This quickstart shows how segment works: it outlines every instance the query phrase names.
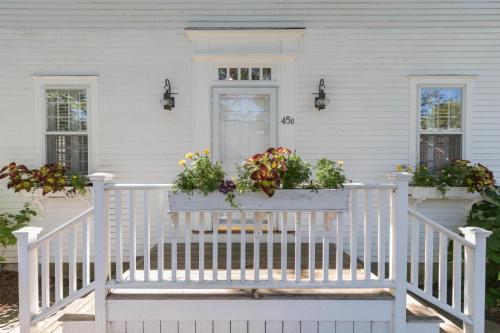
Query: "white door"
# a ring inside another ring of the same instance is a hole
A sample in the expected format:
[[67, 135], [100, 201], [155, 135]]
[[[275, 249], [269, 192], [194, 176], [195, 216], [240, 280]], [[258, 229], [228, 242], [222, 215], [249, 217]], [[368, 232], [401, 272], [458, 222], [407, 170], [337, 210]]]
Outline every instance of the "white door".
[[213, 88], [212, 139], [212, 148], [215, 160], [221, 160], [227, 173], [234, 176], [235, 165], [253, 154], [264, 151], [268, 148], [276, 146], [276, 88]]

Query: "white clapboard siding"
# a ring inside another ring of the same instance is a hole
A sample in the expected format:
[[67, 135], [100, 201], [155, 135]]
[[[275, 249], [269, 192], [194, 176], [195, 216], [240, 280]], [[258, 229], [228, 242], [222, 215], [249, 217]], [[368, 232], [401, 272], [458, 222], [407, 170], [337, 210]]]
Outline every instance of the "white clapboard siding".
[[[500, 94], [500, 47], [497, 42], [500, 31], [500, 3], [473, 0], [424, 3], [414, 0], [388, 2], [384, 1], [334, 2], [244, 0], [231, 2], [219, 0], [182, 2], [145, 0], [95, 2], [15, 0], [2, 3], [0, 10], [0, 166], [13, 161], [36, 167], [39, 162], [36, 143], [42, 134], [32, 132], [35, 127], [33, 75], [100, 75], [98, 87], [98, 130], [92, 134], [98, 145], [93, 171], [113, 172], [119, 182], [171, 182], [180, 169], [176, 162], [188, 151], [208, 147], [192, 147], [192, 105], [191, 44], [183, 32], [189, 22], [204, 22], [204, 26], [228, 26], [227, 18], [244, 26], [282, 26], [302, 25], [307, 28], [304, 38], [299, 42], [295, 130], [295, 149], [307, 159], [315, 159], [321, 156], [344, 160], [348, 176], [357, 181], [380, 180], [398, 164], [408, 162], [409, 89], [407, 76], [411, 74], [462, 74], [477, 75], [473, 95], [474, 110], [470, 117], [470, 160], [483, 162], [496, 173], [500, 173]], [[61, 200], [47, 200], [47, 214], [40, 214], [33, 223], [48, 232], [86, 208], [85, 203], [77, 199]], [[169, 78], [177, 95], [174, 112], [164, 112], [159, 102], [165, 77]], [[324, 78], [331, 103], [324, 112], [313, 112], [313, 97], [320, 78]], [[7, 192], [0, 182], [0, 211], [15, 211], [26, 198]], [[463, 218], [455, 214], [446, 219], [432, 218], [454, 229], [463, 223]], [[143, 253], [142, 227], [138, 227], [137, 254]], [[4, 253], [8, 261], [16, 261], [14, 248]], [[435, 214], [444, 216], [450, 211], [436, 205]], [[124, 238], [123, 249], [129, 248]], [[124, 224], [123, 235], [129, 233]]]

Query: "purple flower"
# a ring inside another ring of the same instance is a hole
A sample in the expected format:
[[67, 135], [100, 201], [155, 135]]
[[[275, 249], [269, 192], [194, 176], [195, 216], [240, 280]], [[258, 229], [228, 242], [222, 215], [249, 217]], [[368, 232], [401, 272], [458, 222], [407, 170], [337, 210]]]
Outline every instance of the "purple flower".
[[235, 191], [236, 190], [236, 186], [234, 182], [231, 180], [225, 180], [221, 182], [219, 186], [219, 191], [224, 194]]

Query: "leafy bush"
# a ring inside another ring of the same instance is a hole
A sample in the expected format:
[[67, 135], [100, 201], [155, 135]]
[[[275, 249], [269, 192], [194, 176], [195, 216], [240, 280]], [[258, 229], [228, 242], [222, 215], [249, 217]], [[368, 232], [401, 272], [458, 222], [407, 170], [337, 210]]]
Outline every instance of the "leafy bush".
[[338, 162], [324, 158], [318, 161], [316, 165], [316, 180], [317, 184], [320, 188], [333, 189], [342, 188], [344, 183], [346, 182], [346, 178], [342, 170], [343, 162], [338, 160]]
[[292, 189], [299, 188], [304, 185], [310, 182], [310, 180], [312, 173], [312, 167], [310, 162], [304, 161], [301, 157], [294, 153], [289, 156], [289, 157], [286, 161], [286, 167], [287, 169], [283, 176], [282, 188], [287, 189]]
[[219, 187], [224, 179], [225, 173], [220, 162], [211, 163], [209, 156], [209, 151], [205, 150], [203, 154], [197, 153], [199, 152], [186, 154], [186, 159], [189, 161], [183, 160], [179, 161], [179, 164], [183, 166], [184, 170], [176, 177], [173, 189], [184, 193], [193, 194], [196, 190], [206, 195], [209, 193], [219, 190]]
[[0, 214], [0, 262], [5, 260], [2, 255], [5, 250], [6, 246], [11, 246], [16, 244], [16, 239], [12, 232], [28, 225], [32, 217], [36, 216], [36, 212], [32, 210], [29, 203], [26, 203], [23, 209], [16, 214], [6, 213]]
[[497, 188], [490, 188], [485, 190], [482, 194], [484, 200], [473, 205], [468, 217], [466, 224], [470, 226], [475, 226], [483, 228], [493, 232], [491, 236], [487, 239], [486, 254], [487, 261], [486, 272], [486, 306], [491, 307], [500, 306], [500, 190]]
[[[79, 193], [85, 194], [85, 187], [88, 181], [87, 177], [80, 175], [74, 175], [70, 177], [66, 174], [67, 168], [61, 164], [46, 164], [38, 169], [29, 169], [24, 165], [18, 165], [14, 162], [3, 167], [0, 171], [0, 179], [8, 178], [7, 188], [12, 189], [16, 192], [24, 191], [29, 192], [33, 191], [37, 189], [42, 189], [42, 195], [62, 191], [69, 195]], [[65, 188], [70, 186], [70, 189]]]

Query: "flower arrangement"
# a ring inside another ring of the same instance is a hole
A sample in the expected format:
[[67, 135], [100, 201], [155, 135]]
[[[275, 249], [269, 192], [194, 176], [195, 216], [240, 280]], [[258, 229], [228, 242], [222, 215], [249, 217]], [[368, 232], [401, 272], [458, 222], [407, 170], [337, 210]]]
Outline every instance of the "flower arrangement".
[[46, 164], [37, 169], [30, 169], [23, 165], [17, 165], [14, 161], [0, 169], [0, 179], [8, 178], [7, 189], [14, 189], [15, 193], [23, 191], [30, 192], [38, 189], [42, 189], [42, 195], [61, 191], [69, 195], [78, 194], [86, 194], [85, 186], [87, 185], [88, 178], [82, 175], [68, 175], [66, 166], [59, 164]]
[[449, 165], [445, 166], [433, 173], [424, 165], [415, 167], [414, 172], [412, 166], [402, 165], [398, 165], [396, 170], [399, 171], [413, 172], [414, 176], [410, 185], [414, 186], [435, 187], [444, 196], [450, 187], [466, 187], [468, 192], [482, 192], [486, 189], [494, 187], [496, 183], [493, 173], [486, 167], [480, 163], [474, 164], [467, 160], [455, 160]]
[[209, 157], [209, 151], [189, 153], [178, 163], [185, 169], [175, 178], [173, 190], [191, 194], [196, 191], [206, 194], [217, 191], [227, 196], [226, 200], [234, 207], [238, 206], [236, 199], [236, 193], [254, 192], [261, 191], [269, 197], [273, 196], [278, 189], [292, 189], [307, 188], [315, 191], [320, 188], [331, 189], [342, 188], [346, 178], [342, 170], [343, 162], [321, 159], [316, 165], [316, 179], [312, 179], [313, 165], [294, 153], [290, 149], [282, 147], [268, 149], [264, 152], [253, 155], [237, 166], [237, 177], [233, 179], [225, 179], [226, 174], [220, 162], [212, 162]]

